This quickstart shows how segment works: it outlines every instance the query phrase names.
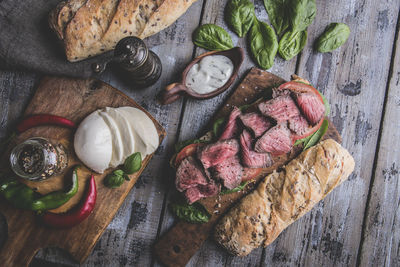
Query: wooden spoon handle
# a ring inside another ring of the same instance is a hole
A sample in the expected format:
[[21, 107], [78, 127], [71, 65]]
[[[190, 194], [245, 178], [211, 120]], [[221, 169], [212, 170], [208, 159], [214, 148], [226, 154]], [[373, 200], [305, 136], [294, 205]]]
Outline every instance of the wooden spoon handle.
[[174, 83], [167, 86], [160, 92], [159, 99], [160, 103], [164, 105], [169, 104], [175, 101], [181, 97], [184, 92], [186, 92], [186, 88], [183, 84], [179, 83]]

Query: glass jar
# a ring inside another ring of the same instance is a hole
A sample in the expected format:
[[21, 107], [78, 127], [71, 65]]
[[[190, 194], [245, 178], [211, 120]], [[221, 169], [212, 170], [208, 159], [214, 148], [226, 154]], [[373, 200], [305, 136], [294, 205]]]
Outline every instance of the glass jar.
[[67, 154], [64, 147], [60, 144], [53, 144], [48, 140], [43, 138], [35, 137], [26, 140], [22, 143], [16, 146], [11, 152], [10, 159], [11, 167], [15, 174], [25, 179], [33, 181], [38, 181], [46, 179], [53, 175], [61, 172], [67, 167], [68, 163]]

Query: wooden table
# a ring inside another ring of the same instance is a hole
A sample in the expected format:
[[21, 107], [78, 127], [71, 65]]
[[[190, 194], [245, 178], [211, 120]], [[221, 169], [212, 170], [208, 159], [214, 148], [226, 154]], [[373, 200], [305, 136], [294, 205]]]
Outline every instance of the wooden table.
[[[207, 241], [202, 248], [190, 261], [189, 266], [304, 266], [400, 266], [400, 260], [400, 75], [400, 41], [399, 37], [400, 21], [400, 1], [350, 0], [321, 1], [317, 2], [318, 11], [315, 21], [308, 29], [308, 44], [301, 54], [289, 62], [278, 58], [270, 71], [286, 79], [294, 72], [308, 79], [328, 97], [332, 109], [330, 116], [343, 137], [343, 145], [350, 150], [356, 161], [356, 167], [353, 175], [308, 214], [284, 231], [274, 243], [265, 249], [257, 249], [249, 256], [242, 258], [230, 256], [212, 241]], [[168, 106], [159, 106], [154, 97], [166, 84], [177, 80], [186, 63], [204, 51], [193, 46], [190, 35], [199, 24], [214, 23], [227, 28], [223, 18], [226, 1], [218, 0], [199, 0], [174, 24], [164, 31], [146, 40], [160, 57], [163, 64], [163, 75], [155, 86], [143, 91], [135, 91], [110, 74], [105, 74], [101, 79], [125, 92], [143, 106], [161, 122], [168, 134], [166, 139], [87, 260], [83, 266], [160, 266], [151, 254], [151, 248], [157, 238], [171, 227], [174, 221], [168, 208], [168, 199], [170, 194], [173, 174], [168, 166], [168, 159], [176, 142], [197, 136], [232, 90], [213, 99], [204, 101], [180, 100]], [[4, 139], [22, 113], [42, 76], [38, 74], [0, 70], [0, 137]], [[334, 52], [322, 54], [313, 51], [312, 43], [328, 24], [335, 21], [347, 23], [353, 32], [346, 44]], [[58, 264], [62, 266], [78, 266], [65, 253], [57, 249], [49, 248], [39, 252], [32, 265], [38, 266]], [[261, 0], [255, 2], [258, 19], [266, 21], [267, 16]], [[254, 64], [248, 55], [241, 70], [241, 77]], [[246, 39], [240, 39], [230, 31], [236, 45], [246, 48]]]

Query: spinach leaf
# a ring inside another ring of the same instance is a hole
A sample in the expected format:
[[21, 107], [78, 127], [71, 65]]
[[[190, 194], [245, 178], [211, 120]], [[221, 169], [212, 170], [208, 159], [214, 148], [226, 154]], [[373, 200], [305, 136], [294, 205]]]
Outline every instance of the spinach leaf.
[[267, 24], [261, 21], [255, 20], [251, 29], [249, 33], [249, 39], [251, 52], [254, 59], [260, 67], [264, 69], [268, 69], [272, 67], [274, 63], [274, 59], [276, 55], [278, 48], [278, 42], [277, 37], [273, 29]]
[[132, 174], [140, 170], [142, 163], [142, 159], [141, 154], [140, 152], [136, 152], [128, 157], [125, 161], [123, 167], [124, 172], [127, 174]]
[[186, 203], [172, 203], [170, 206], [172, 211], [179, 219], [192, 223], [204, 223], [208, 222], [211, 217], [211, 216], [207, 211], [202, 205], [198, 203], [194, 203], [190, 205]]
[[306, 30], [309, 25], [311, 24], [314, 19], [316, 15], [316, 5], [315, 0], [290, 0], [289, 9], [291, 29], [294, 32], [298, 32]]
[[227, 189], [221, 191], [220, 194], [223, 195], [232, 193], [240, 191], [244, 189], [249, 182], [250, 181], [243, 181], [240, 185], [235, 188], [229, 190]]
[[228, 24], [239, 37], [244, 37], [251, 27], [255, 18], [254, 4], [248, 0], [232, 0], [228, 2], [225, 11], [226, 11], [225, 16], [226, 20]]
[[284, 60], [289, 60], [298, 54], [304, 47], [307, 41], [307, 31], [295, 32], [289, 31], [284, 34], [279, 43], [279, 53]]
[[114, 171], [106, 176], [104, 180], [104, 184], [106, 187], [113, 188], [117, 188], [121, 186], [124, 183], [125, 179], [125, 175], [123, 171], [118, 169]]
[[193, 42], [198, 46], [210, 50], [218, 50], [216, 51], [227, 50], [233, 48], [233, 43], [231, 38], [229, 34], [222, 28], [216, 25], [212, 24], [204, 24], [196, 29], [193, 38]]
[[302, 139], [295, 140], [297, 141], [294, 143], [294, 146], [304, 143], [307, 143], [309, 139], [312, 139], [310, 138], [314, 135], [312, 134]]
[[286, 14], [287, 10], [288, 0], [264, 0], [264, 5], [268, 15], [269, 20], [274, 28], [278, 36], [279, 36], [289, 27], [288, 14]]
[[214, 137], [218, 137], [219, 136], [221, 132], [221, 128], [222, 126], [225, 122], [225, 118], [223, 117], [222, 117], [218, 119], [214, 122], [213, 127], [213, 133]]
[[303, 151], [313, 146], [318, 143], [325, 134], [328, 128], [329, 124], [327, 119], [324, 119], [324, 120], [320, 128], [309, 138], [307, 142], [304, 143], [304, 146]]
[[240, 105], [239, 109], [241, 112], [245, 112], [251, 105], [250, 104], [246, 104], [241, 106]]
[[322, 34], [316, 41], [315, 45], [315, 49], [320, 52], [330, 52], [336, 49], [342, 45], [346, 42], [350, 34], [350, 29], [346, 24], [342, 23], [330, 23]]

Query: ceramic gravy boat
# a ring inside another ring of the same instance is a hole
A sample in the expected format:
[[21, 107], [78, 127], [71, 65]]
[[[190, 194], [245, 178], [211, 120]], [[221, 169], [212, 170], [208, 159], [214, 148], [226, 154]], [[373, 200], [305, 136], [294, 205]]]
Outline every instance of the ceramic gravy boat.
[[[161, 91], [159, 96], [159, 100], [161, 104], [169, 104], [175, 101], [181, 97], [185, 95], [199, 100], [206, 99], [214, 97], [228, 89], [238, 75], [238, 71], [244, 59], [244, 53], [243, 49], [239, 47], [236, 47], [229, 50], [221, 51], [213, 51], [205, 53], [197, 57], [187, 65], [183, 72], [181, 77], [181, 81], [177, 83], [173, 83], [167, 86]], [[228, 57], [232, 61], [233, 65], [233, 70], [231, 76], [223, 86], [209, 93], [201, 94], [198, 93], [186, 86], [186, 78], [187, 74], [191, 68], [203, 58], [211, 55], [222, 55]]]

